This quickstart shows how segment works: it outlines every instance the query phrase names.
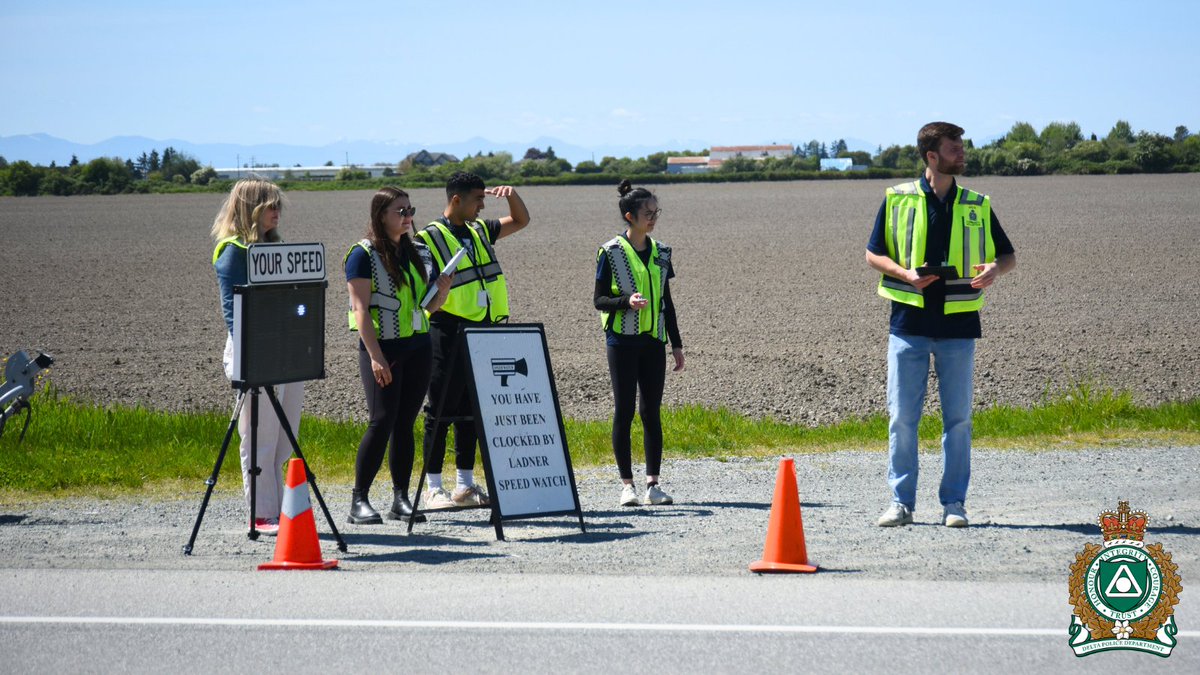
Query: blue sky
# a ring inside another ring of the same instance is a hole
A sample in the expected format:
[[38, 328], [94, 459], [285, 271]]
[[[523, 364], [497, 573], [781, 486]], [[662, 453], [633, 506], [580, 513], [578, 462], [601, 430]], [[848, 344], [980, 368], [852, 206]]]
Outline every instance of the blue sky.
[[447, 143], [477, 137], [512, 143], [548, 136], [583, 146], [622, 144], [681, 149], [694, 142], [716, 145], [853, 138], [875, 144], [912, 143], [918, 126], [933, 119], [953, 120], [977, 140], [1000, 135], [1020, 120], [1040, 128], [1050, 121], [1077, 121], [1086, 133], [1106, 134], [1116, 119], [1169, 135], [1179, 123], [1200, 132], [1200, 47], [1196, 38], [1200, 2], [1022, 1], [975, 3], [680, 1], [512, 2], [224, 2], [0, 0], [0, 137], [41, 132], [86, 144], [123, 134], [211, 143], [320, 145], [341, 140]]

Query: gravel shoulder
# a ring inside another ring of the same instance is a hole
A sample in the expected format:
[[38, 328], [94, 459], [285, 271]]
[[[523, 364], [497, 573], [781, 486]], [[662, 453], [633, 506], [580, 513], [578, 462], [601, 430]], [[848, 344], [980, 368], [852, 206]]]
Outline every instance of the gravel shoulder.
[[[794, 457], [809, 559], [826, 573], [881, 580], [919, 579], [1064, 582], [1078, 550], [1102, 540], [1095, 520], [1100, 511], [1114, 509], [1119, 498], [1150, 514], [1149, 542], [1163, 542], [1187, 582], [1200, 563], [1200, 497], [1191, 471], [1200, 447], [1144, 447], [1057, 451], [975, 450], [969, 512], [973, 525], [964, 531], [940, 526], [936, 492], [941, 458], [935, 453], [923, 454], [916, 525], [892, 530], [873, 525], [888, 500], [884, 453], [851, 451]], [[611, 469], [589, 469], [576, 474], [588, 531], [580, 533], [576, 519], [560, 517], [506, 522], [507, 541], [497, 542], [484, 510], [434, 513], [409, 536], [398, 522], [369, 527], [344, 524], [351, 486], [319, 484], [350, 550], [339, 554], [322, 516], [316, 514], [325, 557], [339, 558], [345, 572], [422, 570], [455, 573], [600, 575], [735, 576], [748, 574], [747, 565], [761, 557], [778, 464], [774, 459], [667, 461], [664, 485], [677, 499], [673, 506], [625, 508], [617, 506], [619, 487]], [[244, 505], [233, 485], [221, 484], [208, 509], [192, 557], [182, 556], [204, 490], [201, 483], [176, 498], [69, 499], [0, 507], [0, 568], [251, 570], [273, 556], [274, 539], [247, 540], [242, 522]]]

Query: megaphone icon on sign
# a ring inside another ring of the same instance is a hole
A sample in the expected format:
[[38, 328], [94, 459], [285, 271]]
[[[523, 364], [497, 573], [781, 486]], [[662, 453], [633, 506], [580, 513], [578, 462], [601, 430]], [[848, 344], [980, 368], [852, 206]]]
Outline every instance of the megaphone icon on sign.
[[501, 387], [508, 387], [508, 378], [517, 374], [528, 376], [528, 370], [525, 358], [518, 359], [508, 358], [492, 358], [491, 362], [493, 374], [501, 379]]

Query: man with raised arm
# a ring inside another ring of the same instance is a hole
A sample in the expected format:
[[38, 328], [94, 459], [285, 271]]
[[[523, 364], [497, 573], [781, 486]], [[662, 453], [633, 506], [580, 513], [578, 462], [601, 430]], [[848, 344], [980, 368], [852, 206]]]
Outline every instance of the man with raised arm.
[[[470, 173], [459, 172], [450, 177], [446, 187], [447, 203], [442, 217], [431, 223], [418, 234], [431, 251], [438, 273], [461, 248], [466, 251], [457, 265], [449, 297], [439, 310], [430, 316], [433, 361], [425, 424], [425, 451], [428, 489], [422, 500], [426, 509], [489, 504], [489, 496], [473, 479], [477, 438], [475, 424], [470, 421], [454, 421], [457, 477], [456, 488], [451, 495], [443, 488], [442, 473], [448, 424], [433, 417], [463, 417], [472, 415], [465, 354], [450, 364], [457, 347], [460, 326], [499, 323], [507, 320], [509, 312], [506, 282], [493, 246], [496, 241], [522, 230], [530, 223], [529, 210], [512, 186], [486, 188], [482, 178]], [[508, 202], [509, 215], [498, 219], [480, 219], [487, 196], [503, 198]], [[437, 410], [444, 397], [444, 409]]]

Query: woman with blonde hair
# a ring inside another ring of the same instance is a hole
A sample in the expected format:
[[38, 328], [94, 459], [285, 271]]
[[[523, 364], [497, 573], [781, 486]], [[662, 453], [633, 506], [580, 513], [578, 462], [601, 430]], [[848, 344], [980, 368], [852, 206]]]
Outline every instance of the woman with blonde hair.
[[[228, 331], [223, 360], [226, 376], [232, 378], [233, 342], [233, 287], [248, 283], [247, 248], [253, 243], [282, 241], [277, 228], [284, 198], [280, 189], [268, 180], [244, 179], [236, 182], [214, 220], [212, 232], [216, 245], [212, 258], [221, 295], [223, 315]], [[255, 520], [255, 529], [264, 534], [277, 534], [283, 494], [282, 467], [292, 453], [292, 447], [272, 406], [260, 406], [257, 430], [257, 459], [261, 469], [257, 477], [255, 503], [250, 504], [251, 447], [250, 414], [245, 409], [239, 418], [240, 452], [244, 491]], [[304, 390], [304, 382], [275, 385], [276, 394], [293, 433], [297, 438]]]

